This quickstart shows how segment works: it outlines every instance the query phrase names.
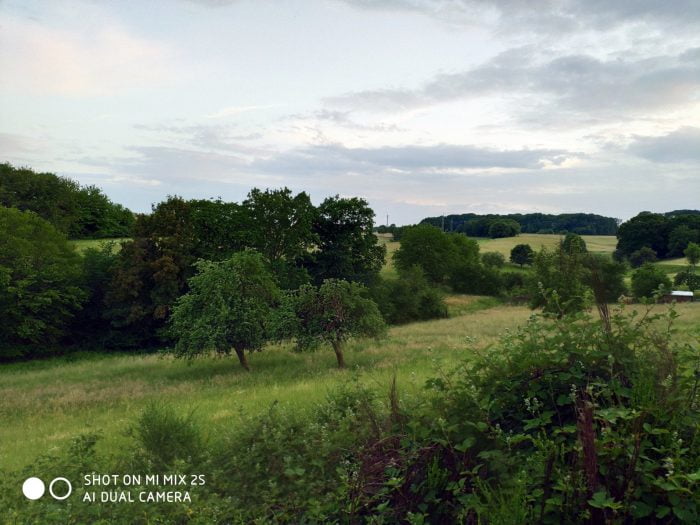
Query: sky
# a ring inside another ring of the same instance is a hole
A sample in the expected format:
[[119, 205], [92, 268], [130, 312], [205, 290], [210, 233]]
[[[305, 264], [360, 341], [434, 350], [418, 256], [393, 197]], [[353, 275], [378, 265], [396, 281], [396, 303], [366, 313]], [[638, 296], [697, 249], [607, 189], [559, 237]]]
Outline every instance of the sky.
[[643, 210], [660, 212], [700, 206], [700, 0], [391, 0], [162, 0], [157, 2], [78, 0], [0, 0], [0, 162], [51, 172], [101, 187], [111, 199], [141, 213], [169, 195], [241, 201], [252, 187], [307, 191], [315, 203], [333, 195], [365, 197], [375, 211], [377, 223], [412, 224], [427, 216], [455, 213], [589, 212], [626, 219]]

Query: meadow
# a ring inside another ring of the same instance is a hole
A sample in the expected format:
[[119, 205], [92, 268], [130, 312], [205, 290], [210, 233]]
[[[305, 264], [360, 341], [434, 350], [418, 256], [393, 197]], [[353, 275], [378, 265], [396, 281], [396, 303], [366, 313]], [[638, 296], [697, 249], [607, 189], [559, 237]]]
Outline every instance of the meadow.
[[[313, 408], [334, 388], [348, 381], [355, 380], [373, 389], [385, 391], [395, 374], [401, 395], [419, 394], [426, 380], [470, 357], [473, 350], [496, 342], [505, 330], [523, 324], [532, 312], [526, 307], [505, 306], [490, 297], [452, 296], [447, 299], [452, 318], [393, 327], [382, 341], [356, 340], [349, 345], [347, 356], [349, 370], [337, 371], [333, 353], [326, 347], [312, 353], [294, 353], [290, 346], [275, 345], [251, 356], [252, 373], [242, 371], [234, 358], [204, 358], [188, 362], [157, 354], [131, 355], [85, 354], [24, 363], [7, 364], [0, 367], [0, 443], [0, 469], [14, 470], [30, 463], [40, 454], [60, 451], [79, 433], [99, 431], [104, 437], [98, 444], [104, 451], [117, 450], [127, 442], [126, 430], [150, 402], [167, 403], [183, 414], [193, 413], [211, 435], [236, 426], [246, 417], [267, 411], [273, 404], [284, 410], [301, 411]], [[700, 324], [700, 303], [677, 305], [679, 338], [688, 342], [697, 341], [697, 329]]]

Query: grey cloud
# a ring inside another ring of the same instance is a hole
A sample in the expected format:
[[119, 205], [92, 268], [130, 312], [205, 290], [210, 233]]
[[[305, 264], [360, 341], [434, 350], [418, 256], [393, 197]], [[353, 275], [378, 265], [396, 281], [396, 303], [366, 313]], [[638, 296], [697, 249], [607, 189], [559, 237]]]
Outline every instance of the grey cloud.
[[630, 152], [648, 160], [653, 162], [664, 163], [686, 163], [684, 162], [696, 163], [700, 162], [700, 128], [694, 127], [682, 127], [666, 135], [657, 137], [638, 137], [628, 148]]
[[660, 56], [631, 60], [615, 59], [604, 61], [587, 55], [568, 55], [540, 62], [532, 48], [521, 48], [508, 51], [481, 66], [465, 72], [439, 75], [417, 90], [389, 90], [357, 92], [325, 100], [331, 105], [376, 111], [400, 110], [489, 95], [516, 94], [531, 96], [539, 111], [564, 111], [584, 112], [589, 116], [593, 114], [617, 114], [641, 109], [645, 111], [681, 105], [694, 100], [700, 93], [700, 55], [696, 56], [697, 49], [693, 49], [676, 56]]
[[508, 150], [500, 151], [472, 146], [443, 144], [430, 146], [414, 146], [367, 148], [347, 148], [341, 145], [334, 144], [309, 147], [280, 154], [253, 163], [252, 168], [261, 170], [288, 173], [336, 173], [384, 170], [396, 170], [421, 172], [428, 170], [507, 168], [530, 169], [540, 169], [547, 163], [560, 164], [568, 158], [577, 157], [581, 155], [561, 150], [538, 149]]

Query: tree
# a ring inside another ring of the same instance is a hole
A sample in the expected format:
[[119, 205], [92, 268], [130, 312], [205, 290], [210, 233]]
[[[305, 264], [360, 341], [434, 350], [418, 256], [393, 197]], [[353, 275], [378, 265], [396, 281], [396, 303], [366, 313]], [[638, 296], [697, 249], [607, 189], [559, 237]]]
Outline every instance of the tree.
[[86, 295], [82, 287], [81, 261], [74, 249], [56, 228], [33, 212], [23, 212], [17, 209], [0, 207], [0, 318], [2, 322], [0, 333], [0, 357], [17, 357], [34, 345], [49, 346], [55, 343], [64, 335], [67, 325], [78, 310]]
[[342, 198], [336, 196], [325, 199], [318, 208], [312, 231], [317, 237], [317, 249], [309, 255], [307, 264], [316, 282], [320, 283], [327, 279], [340, 279], [369, 284], [377, 277], [384, 263], [386, 248], [378, 243], [378, 238], [373, 234], [374, 213], [365, 200], [357, 198]]
[[505, 264], [505, 257], [501, 253], [497, 252], [486, 252], [481, 255], [481, 259], [484, 265], [488, 267], [495, 268], [502, 268]]
[[565, 237], [562, 242], [562, 249], [567, 253], [587, 253], [587, 247], [585, 242], [583, 238], [579, 235], [575, 233], [567, 233]]
[[497, 219], [492, 221], [491, 220], [488, 230], [488, 236], [491, 238], [499, 238], [512, 237], [518, 235], [521, 230], [520, 224], [512, 219]]
[[590, 292], [585, 282], [587, 275], [587, 271], [584, 265], [584, 255], [577, 253], [566, 253], [561, 245], [556, 250], [550, 251], [543, 249], [535, 255], [533, 263], [533, 273], [529, 280], [528, 287], [531, 299], [530, 308], [543, 307], [545, 311], [562, 315], [582, 310], [588, 305]]
[[686, 248], [683, 252], [687, 259], [689, 263], [693, 269], [700, 261], [700, 245], [694, 242], [690, 242]]
[[308, 195], [303, 192], [293, 196], [291, 191], [287, 188], [262, 191], [256, 188], [251, 190], [243, 204], [249, 215], [249, 230], [251, 246], [258, 250], [272, 266], [283, 261], [293, 263], [308, 252], [317, 241], [316, 235], [312, 231], [313, 222], [315, 217], [315, 210]]
[[478, 243], [462, 234], [446, 234], [438, 228], [428, 225], [419, 225], [406, 230], [402, 238], [401, 245], [393, 256], [395, 264], [399, 272], [407, 270], [415, 266], [420, 266], [429, 282], [442, 284], [448, 281], [453, 270], [458, 263], [478, 260]]
[[632, 274], [632, 290], [636, 298], [649, 298], [662, 286], [668, 290], [671, 286], [671, 282], [667, 275], [659, 268], [649, 263], [645, 263]]
[[534, 257], [534, 252], [529, 244], [518, 244], [511, 250], [510, 257], [510, 261], [521, 266], [521, 267], [526, 264], [532, 264]]
[[658, 260], [656, 252], [648, 246], [644, 246], [638, 250], [634, 251], [629, 257], [630, 264], [633, 268], [637, 268], [641, 266], [646, 263], [656, 262]]
[[285, 333], [296, 335], [298, 349], [311, 348], [321, 341], [330, 344], [334, 350], [339, 368], [345, 368], [343, 349], [345, 343], [350, 337], [357, 336], [377, 337], [385, 331], [385, 324], [375, 302], [365, 297], [367, 291], [364, 286], [343, 280], [329, 279], [317, 288], [312, 285], [304, 285], [291, 295], [287, 309], [288, 320], [283, 323], [286, 327]]
[[588, 269], [588, 273], [584, 275], [584, 283], [592, 288], [597, 303], [599, 304], [616, 302], [627, 291], [624, 280], [627, 269], [626, 265], [603, 255], [592, 254], [588, 254], [584, 259], [584, 265]]
[[629, 256], [634, 252], [646, 246], [654, 250], [658, 257], [665, 257], [668, 243], [669, 220], [662, 215], [648, 212], [642, 212], [619, 226], [617, 237], [618, 241], [617, 247], [625, 256]]
[[697, 242], [700, 237], [699, 232], [686, 224], [682, 224], [670, 231], [668, 245], [668, 255], [671, 257], [679, 257], [683, 255], [686, 247], [692, 242]]
[[235, 351], [244, 370], [251, 370], [245, 353], [261, 349], [272, 336], [272, 310], [279, 303], [280, 297], [278, 288], [272, 275], [266, 267], [261, 255], [250, 250], [234, 254], [231, 258], [221, 262], [203, 261], [196, 263], [197, 274], [189, 280], [189, 292], [179, 298], [173, 307], [170, 319], [170, 334], [176, 338], [174, 350], [175, 356], [191, 358], [209, 351], [225, 354]]

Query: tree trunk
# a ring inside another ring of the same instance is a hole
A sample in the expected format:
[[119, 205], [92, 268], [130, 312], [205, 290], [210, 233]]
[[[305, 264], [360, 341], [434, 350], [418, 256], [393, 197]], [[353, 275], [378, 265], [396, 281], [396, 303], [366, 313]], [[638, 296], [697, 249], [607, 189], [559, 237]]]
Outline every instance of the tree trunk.
[[339, 341], [334, 341], [332, 345], [337, 358], [338, 366], [341, 370], [345, 368], [345, 363], [342, 348], [342, 343]]
[[244, 350], [235, 349], [235, 351], [239, 359], [241, 365], [246, 371], [250, 371], [250, 368], [247, 359], [247, 357]]

